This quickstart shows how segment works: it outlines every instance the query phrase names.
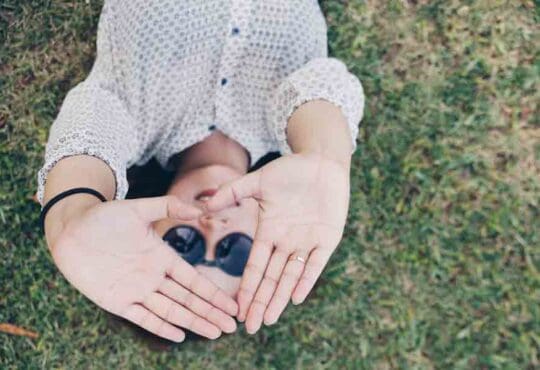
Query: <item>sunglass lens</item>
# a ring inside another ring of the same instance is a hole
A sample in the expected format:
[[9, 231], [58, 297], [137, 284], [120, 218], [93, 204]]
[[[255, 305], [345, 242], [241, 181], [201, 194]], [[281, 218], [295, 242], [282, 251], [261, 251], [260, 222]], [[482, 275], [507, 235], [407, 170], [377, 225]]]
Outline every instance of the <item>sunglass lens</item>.
[[227, 273], [234, 276], [240, 276], [242, 275], [248, 259], [250, 250], [253, 242], [249, 236], [241, 233], [233, 233], [222, 240], [219, 244], [216, 250], [216, 260], [223, 270]]
[[163, 237], [164, 242], [165, 241], [181, 255], [188, 263], [193, 264], [195, 263], [204, 257], [205, 247], [204, 239], [200, 233], [193, 228], [188, 226], [179, 226], [170, 229]]

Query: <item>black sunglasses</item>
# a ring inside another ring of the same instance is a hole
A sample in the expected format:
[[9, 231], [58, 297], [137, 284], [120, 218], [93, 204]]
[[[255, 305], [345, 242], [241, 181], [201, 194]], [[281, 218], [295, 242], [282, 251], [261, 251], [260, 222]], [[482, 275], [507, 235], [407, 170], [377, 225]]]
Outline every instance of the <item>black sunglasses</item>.
[[204, 258], [206, 247], [206, 243], [202, 234], [194, 227], [187, 225], [179, 225], [168, 230], [163, 237], [163, 240], [167, 242], [182, 258], [192, 265], [196, 265], [200, 264], [208, 266], [218, 267], [226, 273], [235, 276], [241, 276], [245, 268], [253, 241], [248, 235], [238, 232], [232, 233], [225, 236], [217, 243], [214, 261], [209, 261]]

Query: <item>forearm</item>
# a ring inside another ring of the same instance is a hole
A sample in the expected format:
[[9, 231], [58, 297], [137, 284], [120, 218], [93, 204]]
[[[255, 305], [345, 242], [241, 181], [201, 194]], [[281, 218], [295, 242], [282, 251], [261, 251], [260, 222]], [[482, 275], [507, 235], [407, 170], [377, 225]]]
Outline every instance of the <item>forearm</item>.
[[[68, 189], [79, 187], [88, 187], [96, 190], [102, 194], [109, 200], [113, 199], [116, 188], [115, 179], [111, 168], [103, 161], [95, 157], [87, 155], [77, 155], [61, 159], [49, 172], [45, 186], [43, 204], [45, 204], [56, 195]], [[52, 207], [47, 214], [45, 221], [45, 233], [48, 245], [51, 250], [57, 237], [64, 227], [65, 222], [91, 207], [101, 201], [94, 196], [89, 194], [75, 194], [61, 200]]]
[[325, 100], [319, 99], [306, 102], [298, 107], [290, 117], [287, 126], [287, 141], [289, 145], [294, 153], [316, 153], [344, 164], [348, 169], [350, 165], [352, 147], [350, 130], [345, 117], [339, 107]]

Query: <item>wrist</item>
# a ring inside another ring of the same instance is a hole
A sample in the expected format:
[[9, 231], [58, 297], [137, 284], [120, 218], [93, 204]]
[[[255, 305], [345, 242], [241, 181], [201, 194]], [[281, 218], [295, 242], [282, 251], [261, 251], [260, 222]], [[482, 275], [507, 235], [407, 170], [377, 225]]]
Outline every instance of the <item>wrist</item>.
[[342, 155], [339, 153], [336, 154], [335, 152], [330, 150], [326, 150], [323, 148], [311, 148], [305, 149], [293, 153], [297, 154], [319, 158], [317, 159], [321, 160], [325, 160], [333, 162], [339, 165], [345, 169], [345, 170], [349, 171], [351, 165], [351, 161], [352, 157], [349, 155]]
[[318, 163], [324, 163], [339, 167], [344, 173], [349, 174], [351, 165], [351, 158], [337, 158], [322, 151], [305, 150], [300, 152], [293, 153], [293, 155], [301, 156], [311, 161], [314, 161]]
[[102, 202], [101, 200], [90, 194], [80, 193], [70, 195], [54, 204], [46, 214], [44, 222], [44, 228], [45, 236], [49, 249], [52, 251], [54, 244], [58, 237], [63, 231], [68, 223], [72, 220], [77, 218], [83, 214], [89, 209]]

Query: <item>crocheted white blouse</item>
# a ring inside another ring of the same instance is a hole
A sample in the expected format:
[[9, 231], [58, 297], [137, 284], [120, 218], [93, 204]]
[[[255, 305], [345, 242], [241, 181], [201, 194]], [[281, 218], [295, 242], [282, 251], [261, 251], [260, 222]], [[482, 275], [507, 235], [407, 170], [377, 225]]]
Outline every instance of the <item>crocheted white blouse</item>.
[[204, 139], [216, 129], [240, 143], [250, 154], [251, 165], [268, 152], [279, 151], [284, 155], [291, 152], [286, 139], [287, 119], [300, 104], [313, 99], [326, 99], [341, 108], [349, 124], [354, 148], [364, 107], [364, 96], [360, 81], [337, 59], [328, 57], [325, 19], [316, 0], [154, 0], [106, 0], [98, 24], [96, 60], [88, 77], [68, 93], [51, 128], [46, 148], [45, 162], [38, 174], [38, 200], [42, 203], [44, 186], [48, 172], [61, 159], [69, 155], [86, 154], [100, 158], [108, 164], [114, 172], [117, 185], [115, 199], [124, 199], [128, 189], [126, 170], [133, 164], [142, 165], [155, 156], [162, 167], [169, 168], [168, 160], [171, 156]]

